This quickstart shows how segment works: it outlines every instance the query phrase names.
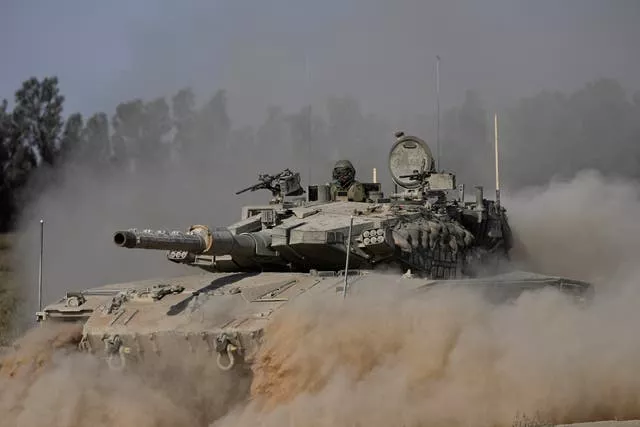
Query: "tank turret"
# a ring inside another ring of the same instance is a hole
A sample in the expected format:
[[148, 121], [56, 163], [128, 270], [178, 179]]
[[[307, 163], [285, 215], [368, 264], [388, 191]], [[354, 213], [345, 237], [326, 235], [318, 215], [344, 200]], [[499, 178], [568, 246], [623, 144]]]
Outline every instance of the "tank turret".
[[299, 175], [287, 169], [275, 175], [259, 175], [259, 183], [237, 192], [271, 190], [273, 198], [266, 206], [244, 206], [241, 220], [225, 228], [211, 229], [207, 226], [194, 225], [185, 232], [176, 231], [124, 230], [115, 232], [114, 241], [119, 247], [167, 250], [170, 261], [192, 265], [211, 272], [284, 271], [307, 272], [311, 270], [340, 270], [345, 267], [346, 251], [349, 246], [349, 268], [373, 270], [392, 267], [432, 279], [475, 276], [480, 272], [496, 272], [485, 265], [507, 258], [510, 247], [510, 233], [505, 211], [496, 202], [484, 199], [482, 189], [478, 188], [476, 199], [470, 202], [465, 201], [463, 187], [457, 187], [453, 173], [436, 172], [430, 148], [418, 137], [399, 134], [389, 153], [388, 166], [393, 182], [403, 190], [385, 198], [377, 183], [363, 183], [369, 194], [366, 202], [350, 202], [346, 200], [318, 200], [318, 186], [309, 189], [307, 198], [299, 197], [304, 192], [299, 185]]

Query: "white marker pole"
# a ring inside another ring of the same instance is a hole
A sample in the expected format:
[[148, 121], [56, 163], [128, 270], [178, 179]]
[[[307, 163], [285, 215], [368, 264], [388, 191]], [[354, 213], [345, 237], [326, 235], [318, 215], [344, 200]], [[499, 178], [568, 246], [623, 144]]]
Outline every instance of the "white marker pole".
[[42, 305], [43, 273], [43, 259], [44, 237], [44, 220], [40, 219], [40, 247], [39, 268], [38, 291], [38, 303], [39, 311], [43, 310], [42, 309]]

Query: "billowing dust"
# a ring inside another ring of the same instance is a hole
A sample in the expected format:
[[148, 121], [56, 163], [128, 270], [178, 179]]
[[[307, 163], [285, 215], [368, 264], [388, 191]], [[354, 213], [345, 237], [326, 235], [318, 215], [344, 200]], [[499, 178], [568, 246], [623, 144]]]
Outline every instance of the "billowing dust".
[[210, 359], [203, 356], [185, 357], [183, 348], [163, 348], [163, 363], [157, 363], [124, 373], [110, 370], [96, 358], [70, 350], [80, 341], [81, 328], [63, 324], [34, 328], [3, 355], [0, 365], [0, 426], [24, 427], [45, 424], [52, 427], [116, 426], [133, 427], [206, 426], [209, 420], [216, 419], [226, 412], [230, 404], [246, 395], [249, 386], [248, 377], [225, 377]]
[[640, 320], [637, 258], [640, 244], [638, 187], [633, 183], [611, 180], [594, 173], [584, 173], [571, 181], [525, 192], [506, 201], [514, 230], [518, 235], [521, 253], [526, 252], [538, 271], [591, 280], [597, 285], [594, 301], [579, 303], [551, 289], [522, 295], [513, 305], [492, 306], [471, 290], [436, 290], [411, 299], [394, 292], [392, 281], [341, 303], [301, 302], [284, 310], [266, 330], [265, 344], [253, 368], [253, 379], [219, 373], [213, 364], [178, 353], [165, 364], [126, 374], [111, 372], [88, 356], [72, 355], [51, 348], [59, 344], [44, 330], [35, 330], [22, 339], [19, 358], [35, 359], [36, 365], [26, 364], [16, 369], [16, 356], [9, 354], [2, 363], [0, 391], [3, 425], [24, 426], [43, 424], [50, 426], [286, 426], [510, 426], [518, 414], [529, 414], [555, 423], [640, 417], [640, 342], [633, 333]]

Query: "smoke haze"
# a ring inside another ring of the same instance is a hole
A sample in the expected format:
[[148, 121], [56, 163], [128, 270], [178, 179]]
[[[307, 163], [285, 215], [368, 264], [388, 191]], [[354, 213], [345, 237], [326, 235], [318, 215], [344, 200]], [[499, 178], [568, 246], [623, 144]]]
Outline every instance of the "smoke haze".
[[216, 425], [372, 425], [441, 426], [448, 425], [510, 426], [518, 414], [537, 415], [553, 423], [639, 418], [640, 412], [637, 399], [640, 383], [631, 373], [637, 368], [640, 345], [633, 337], [632, 325], [637, 315], [639, 270], [635, 262], [640, 232], [633, 217], [640, 204], [637, 184], [604, 177], [596, 172], [583, 172], [569, 182], [555, 182], [546, 187], [524, 192], [510, 199], [512, 222], [530, 258], [540, 271], [594, 281], [597, 295], [593, 303], [582, 306], [551, 290], [524, 294], [515, 304], [492, 307], [471, 290], [442, 290], [420, 298], [401, 299], [388, 286], [374, 290], [369, 298], [347, 300], [346, 305], [300, 305], [292, 307], [268, 328], [265, 348], [255, 370], [254, 393], [260, 397]]
[[[410, 112], [430, 113], [435, 105], [435, 56], [442, 56], [442, 107], [461, 103], [466, 88], [475, 88], [496, 104], [544, 89], [574, 90], [586, 81], [603, 76], [619, 79], [627, 87], [639, 88], [640, 60], [635, 53], [639, 32], [640, 6], [633, 0], [612, 3], [589, 0], [518, 2], [502, 0], [476, 1], [358, 0], [295, 1], [291, 0], [225, 2], [197, 0], [176, 2], [143, 0], [135, 3], [119, 0], [97, 5], [75, 0], [54, 4], [44, 1], [22, 2], [11, 0], [5, 3], [0, 19], [0, 50], [8, 59], [0, 71], [0, 94], [10, 94], [27, 75], [57, 74], [70, 103], [68, 111], [92, 113], [98, 110], [112, 111], [124, 98], [150, 98], [191, 85], [199, 95], [223, 87], [230, 91], [232, 116], [245, 124], [260, 121], [267, 105], [281, 105], [287, 109], [335, 94], [347, 93], [362, 100], [368, 110], [400, 117]], [[305, 70], [305, 56], [308, 62], [309, 79]], [[21, 37], [27, 27], [30, 37]]]
[[[78, 339], [73, 330], [33, 330], [22, 339], [19, 349], [0, 360], [0, 423], [9, 426], [127, 426], [230, 425], [403, 425], [407, 426], [510, 425], [516, 413], [539, 414], [555, 422], [640, 417], [640, 381], [633, 375], [640, 365], [640, 348], [632, 329], [640, 321], [637, 260], [640, 244], [638, 182], [613, 177], [606, 171], [582, 171], [569, 179], [504, 194], [512, 226], [535, 271], [589, 280], [596, 284], [596, 301], [583, 307], [552, 291], [523, 295], [513, 306], [491, 307], [471, 291], [442, 291], [407, 300], [378, 285], [368, 295], [339, 306], [319, 305], [288, 307], [267, 330], [266, 344], [256, 364], [254, 382], [220, 376], [213, 363], [181, 357], [127, 376], [110, 373], [89, 357], [68, 354], [58, 347]], [[507, 2], [500, 0], [482, 3], [401, 1], [299, 2], [280, 0], [266, 4], [193, 2], [127, 3], [110, 2], [90, 9], [74, 1], [61, 5], [9, 2], [0, 18], [0, 49], [13, 59], [0, 69], [0, 92], [9, 93], [28, 73], [57, 73], [73, 109], [91, 113], [100, 108], [112, 112], [118, 102], [138, 96], [151, 98], [191, 84], [199, 94], [227, 88], [234, 127], [261, 122], [267, 105], [281, 105], [290, 112], [311, 101], [316, 107], [328, 97], [348, 93], [361, 100], [367, 112], [378, 113], [409, 132], [426, 127], [412, 116], [433, 113], [435, 54], [443, 56], [442, 107], [461, 103], [466, 88], [478, 88], [495, 109], [512, 99], [544, 89], [574, 90], [590, 79], [608, 75], [633, 88], [640, 87], [640, 60], [635, 53], [640, 9], [636, 2]], [[111, 243], [113, 231], [128, 227], [185, 229], [190, 224], [226, 225], [238, 217], [241, 205], [265, 201], [266, 193], [235, 196], [233, 192], [252, 184], [258, 172], [273, 172], [292, 165], [290, 146], [244, 146], [217, 148], [168, 168], [149, 168], [135, 174], [107, 174], [82, 165], [69, 165], [24, 214], [17, 254], [26, 302], [23, 322], [30, 323], [35, 312], [39, 218], [45, 218], [45, 304], [62, 296], [64, 292], [108, 283], [192, 272], [186, 268], [166, 262], [163, 252], [122, 250]], [[387, 145], [362, 157], [362, 147], [347, 142], [319, 159], [312, 172], [313, 181], [328, 179], [332, 158], [358, 155], [363, 176], [375, 164], [383, 175]], [[25, 47], [15, 43], [27, 22], [33, 33]], [[68, 55], [45, 54], [54, 42], [64, 42]], [[558, 165], [571, 164], [572, 156], [554, 158]], [[529, 159], [520, 157], [511, 164], [512, 171]], [[69, 11], [87, 12], [81, 20]], [[392, 141], [390, 132], [379, 141]]]

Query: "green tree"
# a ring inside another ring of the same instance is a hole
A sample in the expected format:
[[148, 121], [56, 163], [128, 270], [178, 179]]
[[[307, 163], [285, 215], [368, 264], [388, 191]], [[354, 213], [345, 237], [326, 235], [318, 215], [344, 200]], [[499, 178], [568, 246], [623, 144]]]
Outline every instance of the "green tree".
[[346, 96], [344, 97], [332, 97], [327, 102], [328, 124], [329, 139], [336, 148], [347, 147], [350, 145], [361, 147], [364, 140], [363, 134], [364, 124], [364, 119], [359, 102], [353, 97]]
[[281, 145], [286, 139], [287, 126], [286, 117], [281, 106], [269, 106], [267, 109], [267, 116], [264, 123], [260, 127], [257, 132], [257, 142], [260, 147], [281, 147]]
[[59, 92], [57, 77], [47, 77], [40, 82], [37, 78], [33, 77], [23, 83], [21, 88], [15, 93], [15, 107], [13, 111], [13, 119], [16, 126], [20, 131], [20, 137], [26, 145], [37, 151], [39, 157], [45, 164], [53, 165], [60, 148], [58, 143], [63, 125], [62, 115], [64, 98]]
[[618, 81], [607, 79], [599, 79], [588, 83], [573, 93], [550, 92], [544, 91], [534, 96], [521, 99], [516, 105], [508, 109], [504, 122], [503, 140], [509, 142], [502, 144], [505, 178], [511, 187], [543, 184], [555, 176], [568, 177], [583, 169], [596, 169], [604, 172], [639, 177], [639, 173], [638, 111]]
[[577, 116], [577, 130], [571, 141], [567, 141], [573, 149], [572, 154], [575, 159], [574, 168], [598, 168], [606, 170], [630, 173], [636, 165], [628, 162], [633, 157], [620, 156], [620, 150], [624, 148], [626, 152], [637, 151], [637, 147], [628, 143], [632, 138], [634, 120], [632, 104], [623, 88], [618, 81], [611, 79], [599, 79], [588, 83], [569, 97], [569, 107]]
[[172, 97], [172, 104], [173, 122], [175, 130], [175, 135], [173, 141], [173, 147], [176, 151], [183, 152], [191, 150], [194, 148], [196, 141], [196, 122], [197, 118], [195, 110], [195, 96], [190, 88], [182, 89]]
[[0, 231], [6, 231], [12, 214], [13, 203], [11, 197], [12, 193], [8, 173], [10, 158], [10, 136], [11, 120], [10, 115], [7, 111], [8, 104], [6, 99], [0, 103]]
[[144, 106], [142, 130], [142, 137], [138, 145], [138, 157], [146, 163], [156, 164], [168, 158], [170, 143], [171, 142], [169, 133], [173, 127], [170, 108], [165, 99], [161, 97], [153, 100]]
[[83, 119], [81, 114], [75, 113], [68, 117], [63, 130], [61, 140], [61, 155], [64, 160], [67, 160], [74, 156], [84, 149], [83, 132]]
[[309, 151], [312, 145], [312, 137], [313, 133], [312, 124], [312, 110], [311, 106], [303, 106], [299, 112], [288, 116], [287, 120], [289, 124], [291, 147], [291, 152], [293, 156], [292, 161], [300, 164], [301, 165], [307, 165], [311, 161]]
[[225, 90], [218, 90], [212, 98], [203, 106], [198, 115], [198, 138], [206, 144], [212, 144], [218, 147], [222, 147], [226, 146], [231, 128], [231, 122], [227, 110], [227, 96]]
[[88, 119], [82, 133], [82, 139], [83, 143], [82, 156], [83, 161], [95, 164], [105, 164], [114, 157], [111, 146], [111, 139], [109, 133], [109, 123], [107, 113], [100, 112], [95, 114]]
[[135, 167], [135, 159], [140, 155], [139, 146], [144, 133], [143, 128], [145, 119], [144, 108], [144, 103], [140, 98], [134, 100], [122, 103], [117, 106], [115, 114], [112, 119], [112, 125], [114, 132], [112, 137], [113, 151], [116, 160], [120, 163], [128, 160], [133, 162], [133, 167]]
[[7, 110], [7, 103], [5, 99], [0, 106], [0, 207], [0, 228], [5, 231], [11, 226], [19, 205], [18, 196], [19, 190], [23, 188], [33, 170], [37, 165], [36, 151], [24, 141], [30, 130], [20, 126], [15, 120], [14, 113]]

